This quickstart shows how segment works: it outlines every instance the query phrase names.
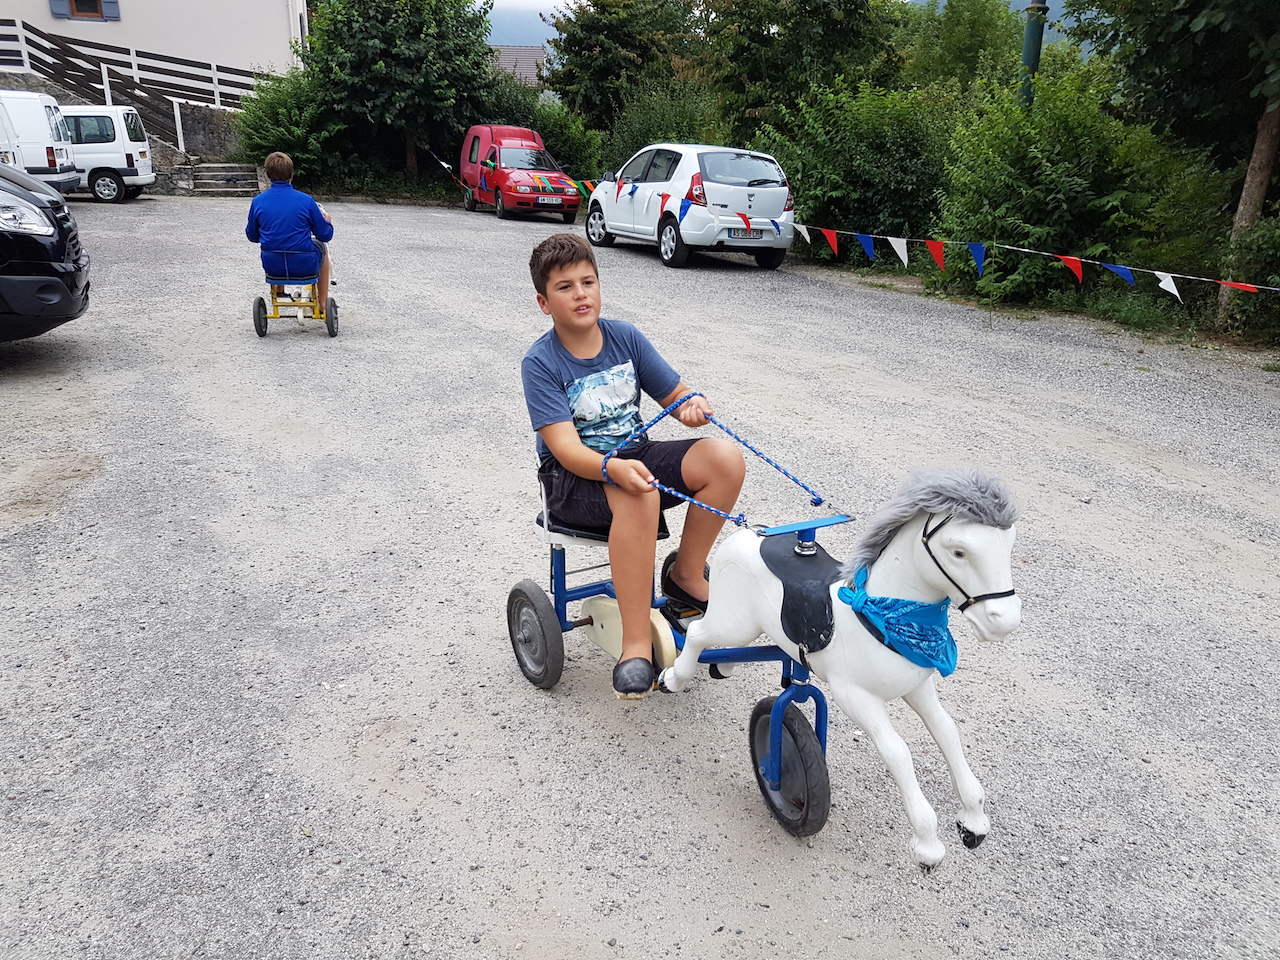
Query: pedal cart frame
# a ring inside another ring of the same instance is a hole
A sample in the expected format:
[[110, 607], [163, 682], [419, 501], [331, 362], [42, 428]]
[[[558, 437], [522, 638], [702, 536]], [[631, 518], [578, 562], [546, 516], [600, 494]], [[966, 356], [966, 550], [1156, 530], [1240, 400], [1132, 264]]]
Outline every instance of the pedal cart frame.
[[[757, 785], [773, 817], [795, 837], [814, 835], [825, 826], [830, 806], [830, 787], [826, 761], [828, 706], [824, 693], [811, 682], [810, 670], [773, 643], [740, 647], [710, 648], [703, 651], [697, 662], [707, 664], [711, 678], [723, 679], [729, 672], [720, 668], [745, 663], [779, 663], [781, 693], [757, 702], [748, 725], [748, 739]], [[569, 570], [566, 547], [607, 547], [608, 530], [570, 528], [549, 518], [543, 489], [541, 510], [535, 521], [540, 537], [550, 548], [549, 578], [550, 596], [533, 580], [521, 580], [510, 592], [507, 605], [509, 635], [520, 672], [536, 687], [549, 690], [560, 680], [564, 661], [564, 634], [582, 628], [590, 639], [616, 659], [621, 652], [621, 627], [612, 579], [599, 579], [571, 586], [568, 578], [608, 568], [608, 562]], [[650, 605], [655, 673], [669, 667], [684, 646], [687, 624], [693, 620], [655, 592]], [[851, 521], [851, 515], [839, 515], [771, 527], [751, 527], [761, 537], [795, 535], [798, 554], [815, 551], [817, 529]], [[810, 493], [815, 506], [823, 499], [714, 418], [709, 420]], [[749, 526], [742, 515], [731, 516], [668, 488], [663, 489], [742, 526]], [[690, 394], [672, 404], [641, 430], [647, 430], [695, 394]], [[798, 704], [814, 702], [814, 718], [812, 726]], [[569, 619], [568, 604], [581, 601], [581, 617]], [[660, 514], [658, 540], [670, 536]], [[675, 558], [674, 551], [663, 561], [662, 576]]]
[[[269, 300], [260, 296], [255, 299], [253, 307], [253, 323], [256, 334], [260, 337], [266, 337], [269, 322], [291, 315], [299, 319], [312, 319], [323, 320], [329, 337], [336, 337], [339, 331], [338, 306], [333, 297], [326, 297], [321, 313], [318, 287], [319, 275], [312, 271], [294, 271], [287, 269], [284, 276], [266, 275], [265, 280], [269, 287]], [[284, 257], [288, 269], [290, 256], [312, 256], [294, 251], [265, 251]], [[287, 288], [303, 291], [300, 296], [289, 295]], [[282, 309], [294, 311], [290, 314], [281, 313]], [[282, 291], [278, 294], [274, 291], [277, 286]]]

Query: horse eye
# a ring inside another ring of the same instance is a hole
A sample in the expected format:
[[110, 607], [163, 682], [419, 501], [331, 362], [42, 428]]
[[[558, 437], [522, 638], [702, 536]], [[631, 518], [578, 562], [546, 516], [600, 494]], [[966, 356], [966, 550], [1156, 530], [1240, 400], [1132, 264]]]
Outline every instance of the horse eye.
[[963, 549], [955, 549], [953, 552], [953, 556], [958, 559], [963, 559], [967, 555]]

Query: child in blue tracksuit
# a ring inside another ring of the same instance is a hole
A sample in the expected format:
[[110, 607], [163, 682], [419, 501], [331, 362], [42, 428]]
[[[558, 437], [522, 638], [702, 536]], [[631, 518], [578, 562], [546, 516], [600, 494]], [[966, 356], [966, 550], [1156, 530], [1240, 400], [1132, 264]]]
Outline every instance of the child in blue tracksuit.
[[[254, 197], [251, 203], [245, 232], [249, 241], [261, 244], [261, 261], [267, 276], [306, 278], [317, 276], [317, 315], [322, 316], [330, 284], [331, 264], [326, 244], [335, 234], [329, 217], [310, 195], [294, 189], [291, 183], [294, 172], [293, 162], [287, 154], [275, 151], [265, 159], [264, 167], [272, 183], [270, 188]], [[272, 286], [273, 293], [280, 295], [282, 286]]]

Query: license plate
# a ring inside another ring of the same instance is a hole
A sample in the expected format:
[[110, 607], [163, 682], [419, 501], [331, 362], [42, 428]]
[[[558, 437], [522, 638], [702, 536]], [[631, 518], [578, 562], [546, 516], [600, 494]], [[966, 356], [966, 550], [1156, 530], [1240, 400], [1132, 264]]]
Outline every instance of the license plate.
[[562, 203], [562, 199], [557, 196], [540, 196], [536, 199], [538, 203], [547, 204], [554, 204], [558, 205]]
[[733, 228], [729, 230], [729, 237], [732, 239], [761, 239], [764, 231], [755, 229]]

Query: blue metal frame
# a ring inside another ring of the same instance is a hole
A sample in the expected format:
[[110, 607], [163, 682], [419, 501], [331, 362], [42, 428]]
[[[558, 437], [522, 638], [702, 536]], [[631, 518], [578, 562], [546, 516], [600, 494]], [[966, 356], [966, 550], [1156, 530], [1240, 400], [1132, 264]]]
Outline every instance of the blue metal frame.
[[[828, 703], [822, 691], [811, 683], [809, 670], [775, 644], [755, 646], [705, 649], [699, 657], [699, 664], [725, 664], [779, 662], [783, 691], [778, 697], [771, 711], [769, 749], [761, 764], [760, 773], [772, 790], [780, 790], [783, 725], [783, 716], [788, 706], [813, 700], [815, 707], [814, 728], [824, 755], [827, 745]], [[562, 630], [570, 632], [576, 627], [567, 615], [568, 604], [594, 596], [617, 598], [611, 578], [569, 588], [566, 553], [564, 546], [552, 544], [551, 548], [550, 573], [552, 599]], [[819, 520], [807, 521], [758, 530], [761, 537], [795, 532], [800, 542], [814, 542], [817, 528], [848, 522], [851, 518], [843, 514]], [[684, 633], [672, 626], [673, 639], [678, 650], [683, 650], [686, 638]], [[652, 602], [653, 609], [661, 609], [667, 602], [665, 597], [655, 596]]]

